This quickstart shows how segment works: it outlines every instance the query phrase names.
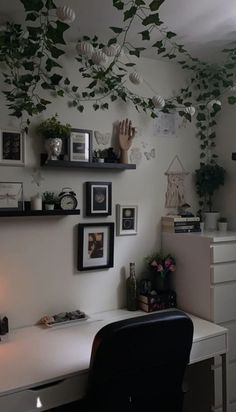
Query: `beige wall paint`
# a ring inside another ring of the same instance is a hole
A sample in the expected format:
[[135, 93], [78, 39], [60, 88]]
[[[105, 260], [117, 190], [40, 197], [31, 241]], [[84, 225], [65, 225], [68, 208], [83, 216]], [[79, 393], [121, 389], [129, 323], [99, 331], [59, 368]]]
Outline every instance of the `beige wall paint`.
[[[182, 121], [178, 121], [175, 137], [155, 136], [153, 132], [153, 121], [146, 115], [137, 113], [134, 109], [121, 103], [111, 105], [109, 112], [94, 111], [88, 104], [85, 113], [81, 114], [74, 109], [69, 109], [64, 99], [56, 99], [43, 117], [58, 113], [61, 121], [70, 123], [74, 127], [91, 129], [106, 133], [111, 132], [114, 123], [128, 116], [139, 131], [132, 146], [140, 148], [143, 152], [155, 148], [157, 158], [147, 161], [144, 155], [136, 170], [120, 172], [111, 171], [51, 169], [41, 169], [44, 180], [39, 191], [52, 190], [58, 191], [64, 186], [71, 186], [77, 194], [81, 211], [81, 216], [54, 218], [49, 217], [0, 219], [0, 314], [8, 314], [11, 328], [33, 324], [44, 314], [52, 314], [68, 310], [80, 309], [89, 313], [121, 307], [125, 305], [125, 281], [130, 261], [135, 261], [138, 276], [143, 270], [143, 258], [160, 247], [160, 217], [167, 212], [164, 207], [167, 178], [164, 174], [174, 156], [178, 155], [189, 174], [186, 179], [186, 196], [194, 211], [198, 210], [191, 174], [199, 165], [199, 143], [196, 137], [194, 124], [182, 125]], [[115, 221], [115, 206], [118, 203], [139, 204], [138, 235], [115, 237], [114, 267], [108, 270], [77, 272], [77, 226], [79, 222]], [[178, 65], [144, 59], [140, 59], [138, 69], [155, 90], [164, 97], [168, 97], [184, 84], [184, 79]], [[94, 181], [111, 181], [113, 186], [113, 197], [112, 216], [98, 219], [83, 218], [83, 182]], [[26, 167], [0, 167], [0, 181], [23, 181], [26, 200], [38, 190], [31, 179], [32, 168], [39, 165], [40, 140], [31, 133], [26, 140]], [[17, 127], [15, 120], [8, 116], [3, 99], [1, 99], [0, 123], [3, 128]], [[77, 81], [77, 74], [69, 54], [66, 66], [67, 73]], [[152, 97], [152, 93], [145, 83], [142, 87], [144, 93]], [[144, 141], [147, 148], [142, 147]]]

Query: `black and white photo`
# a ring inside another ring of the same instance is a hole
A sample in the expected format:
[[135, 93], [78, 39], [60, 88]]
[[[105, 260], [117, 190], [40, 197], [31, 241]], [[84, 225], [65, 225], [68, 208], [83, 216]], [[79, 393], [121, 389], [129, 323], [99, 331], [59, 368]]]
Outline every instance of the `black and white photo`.
[[126, 235], [136, 235], [137, 233], [137, 226], [138, 210], [138, 206], [136, 205], [123, 205], [117, 204], [116, 207], [116, 222], [117, 236]]
[[90, 130], [78, 129], [72, 129], [71, 132], [69, 139], [69, 160], [71, 161], [90, 162], [92, 158], [92, 131]]
[[25, 161], [24, 150], [25, 150], [24, 143], [25, 135], [19, 131], [1, 130], [0, 137], [0, 164], [4, 165], [19, 166], [23, 166]]
[[111, 215], [112, 203], [112, 182], [86, 182], [86, 216], [106, 216]]

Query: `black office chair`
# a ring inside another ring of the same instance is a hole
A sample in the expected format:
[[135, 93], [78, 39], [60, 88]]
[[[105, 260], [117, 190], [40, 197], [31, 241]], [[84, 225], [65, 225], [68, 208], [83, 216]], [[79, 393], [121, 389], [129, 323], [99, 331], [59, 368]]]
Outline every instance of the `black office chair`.
[[167, 312], [160, 312], [120, 321], [109, 324], [101, 329], [94, 338], [91, 356], [87, 396], [85, 402], [85, 410], [89, 412], [99, 411], [104, 412], [149, 411], [158, 412], [182, 412], [183, 400], [182, 382], [185, 370], [188, 363], [192, 344], [193, 326], [191, 319], [184, 313], [178, 310]]

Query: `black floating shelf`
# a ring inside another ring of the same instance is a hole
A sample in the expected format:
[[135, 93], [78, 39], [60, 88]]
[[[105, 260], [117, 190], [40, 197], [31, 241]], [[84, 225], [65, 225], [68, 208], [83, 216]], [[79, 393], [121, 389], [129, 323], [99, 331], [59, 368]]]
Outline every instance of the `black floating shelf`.
[[236, 160], [236, 153], [232, 153], [232, 160]]
[[132, 169], [136, 169], [136, 165], [134, 164], [111, 163], [82, 162], [77, 161], [59, 160], [52, 160], [46, 161], [46, 159], [45, 154], [41, 154], [41, 163], [40, 161], [41, 166], [53, 168], [53, 167], [62, 168], [76, 168], [97, 169], [106, 169], [121, 170]]
[[80, 215], [80, 211], [79, 209], [71, 210], [64, 210], [57, 209], [53, 210], [7, 210], [1, 211], [0, 209], [0, 217], [15, 217], [34, 216], [57, 216], [76, 215]]

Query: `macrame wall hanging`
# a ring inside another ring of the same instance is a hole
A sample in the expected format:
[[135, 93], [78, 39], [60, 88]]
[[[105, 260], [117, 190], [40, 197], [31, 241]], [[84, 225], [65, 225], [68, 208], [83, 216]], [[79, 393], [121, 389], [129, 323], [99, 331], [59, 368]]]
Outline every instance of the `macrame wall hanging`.
[[[186, 204], [185, 197], [185, 192], [184, 183], [185, 177], [189, 174], [185, 169], [178, 156], [176, 155], [171, 162], [165, 174], [166, 175], [168, 180], [167, 187], [165, 205], [166, 208], [177, 208], [181, 207], [185, 202]], [[175, 170], [176, 171], [171, 170], [175, 162], [176, 162], [180, 168], [179, 172]]]

